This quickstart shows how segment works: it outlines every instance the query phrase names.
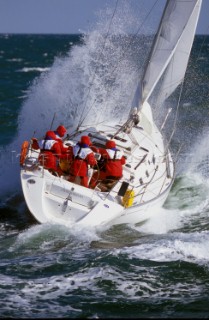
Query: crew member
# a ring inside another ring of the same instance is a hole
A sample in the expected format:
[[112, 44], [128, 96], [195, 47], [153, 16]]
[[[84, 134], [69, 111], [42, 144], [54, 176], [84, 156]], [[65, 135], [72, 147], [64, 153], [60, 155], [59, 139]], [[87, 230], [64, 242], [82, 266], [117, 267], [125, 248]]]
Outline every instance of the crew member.
[[68, 148], [64, 146], [63, 142], [63, 138], [67, 131], [65, 127], [63, 125], [59, 125], [55, 131], [54, 131], [56, 138], [57, 141], [59, 142], [62, 153], [68, 152]]
[[[47, 133], [49, 136], [51, 132], [55, 134], [55, 140], [59, 142], [62, 154], [68, 152], [68, 148], [63, 145], [63, 141], [62, 139], [67, 131], [65, 127], [63, 125], [59, 125], [55, 131], [47, 131]], [[39, 145], [38, 140], [35, 138], [31, 138], [32, 142], [31, 147], [36, 150], [38, 150], [40, 148]]]
[[88, 178], [89, 180], [88, 173], [88, 165], [93, 166], [97, 165], [97, 161], [94, 155], [94, 154], [89, 146], [91, 145], [91, 141], [89, 137], [87, 136], [82, 136], [80, 142], [76, 144], [76, 145], [72, 147], [73, 159], [70, 171], [70, 176], [69, 181], [71, 182], [75, 182], [76, 178], [79, 177], [80, 179], [80, 184], [85, 187], [88, 187]]
[[63, 125], [59, 125], [55, 131], [54, 131], [56, 136], [58, 139], [62, 139], [66, 133], [67, 131], [67, 130]]
[[95, 187], [98, 180], [102, 181], [106, 180], [106, 182], [111, 181], [111, 180], [116, 181], [123, 177], [123, 166], [126, 162], [126, 160], [124, 156], [122, 151], [121, 151], [116, 148], [116, 144], [114, 140], [108, 140], [105, 145], [105, 149], [100, 148], [99, 151], [101, 155], [100, 164], [101, 162], [99, 178], [96, 172], [94, 174], [91, 180], [90, 186], [93, 188]]
[[69, 155], [69, 153], [67, 153], [63, 154], [60, 147], [60, 143], [57, 140], [55, 133], [52, 131], [48, 131], [46, 134], [45, 138], [39, 142], [40, 149], [39, 161], [42, 166], [46, 169], [47, 169], [52, 172], [57, 172], [60, 176], [63, 172], [59, 166], [59, 160], [62, 159], [66, 159]]

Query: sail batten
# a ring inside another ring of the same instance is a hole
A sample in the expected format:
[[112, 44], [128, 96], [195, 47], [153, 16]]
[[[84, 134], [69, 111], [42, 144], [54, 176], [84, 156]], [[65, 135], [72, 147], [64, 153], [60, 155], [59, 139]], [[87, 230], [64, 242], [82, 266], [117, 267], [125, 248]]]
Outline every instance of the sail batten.
[[202, 0], [191, 0], [187, 1], [183, 0], [168, 0], [166, 4], [156, 37], [149, 57], [147, 66], [140, 84], [141, 88], [136, 91], [141, 93], [138, 95], [138, 108], [149, 98], [162, 75], [166, 71], [166, 75], [163, 82], [163, 90], [165, 97], [169, 96], [183, 80], [186, 70], [191, 49], [195, 33]]

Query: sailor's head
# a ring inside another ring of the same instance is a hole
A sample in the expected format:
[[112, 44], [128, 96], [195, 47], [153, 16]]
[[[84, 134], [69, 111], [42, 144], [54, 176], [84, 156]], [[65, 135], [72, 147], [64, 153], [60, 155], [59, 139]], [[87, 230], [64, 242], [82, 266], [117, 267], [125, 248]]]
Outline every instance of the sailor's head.
[[82, 144], [88, 145], [88, 146], [92, 144], [91, 140], [90, 140], [89, 136], [82, 136], [80, 142]]
[[107, 149], [111, 149], [116, 148], [116, 144], [114, 140], [109, 140], [105, 143], [107, 144], [105, 145]]
[[66, 128], [62, 125], [61, 125], [57, 127], [56, 131], [60, 137], [64, 137], [65, 133], [67, 132]]
[[56, 136], [54, 132], [52, 131], [47, 131], [45, 136], [45, 140], [56, 140]]

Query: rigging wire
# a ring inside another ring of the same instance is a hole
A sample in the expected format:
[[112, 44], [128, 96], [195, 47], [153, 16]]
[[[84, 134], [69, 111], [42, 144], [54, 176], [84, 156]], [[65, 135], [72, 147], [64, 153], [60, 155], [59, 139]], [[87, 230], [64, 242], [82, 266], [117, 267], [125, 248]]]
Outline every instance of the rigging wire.
[[206, 32], [203, 38], [203, 40], [200, 47], [196, 61], [197, 59], [198, 61], [201, 52], [202, 52], [203, 45], [205, 44], [206, 39], [208, 35], [209, 29], [209, 24], [206, 29]]
[[[207, 34], [205, 34], [202, 42], [197, 56], [196, 61], [199, 60], [200, 55], [202, 51], [204, 45], [207, 37], [209, 35]], [[209, 29], [209, 27], [208, 25], [207, 31], [208, 34]]]
[[[179, 111], [179, 107], [183, 90], [184, 83], [185, 81], [185, 76], [181, 84], [180, 92], [178, 100], [177, 107], [175, 114], [175, 116], [173, 125], [173, 129], [170, 137], [168, 141], [167, 145], [165, 149], [166, 150], [168, 149], [170, 145], [174, 134], [176, 130], [176, 125]], [[199, 60], [200, 56], [201, 53], [207, 37], [207, 34], [205, 34], [202, 42], [200, 48], [199, 48], [197, 57], [195, 61], [197, 62]], [[207, 29], [208, 31], [209, 29], [209, 25]], [[182, 147], [181, 145], [180, 149]], [[180, 150], [179, 151], [180, 153]]]
[[[109, 25], [108, 30], [104, 39], [104, 41], [102, 49], [100, 50], [100, 54], [98, 60], [99, 60], [105, 47], [106, 43], [109, 33], [112, 22], [116, 12], [119, 0], [116, 0], [115, 8], [112, 15]], [[97, 65], [95, 70], [94, 73], [93, 77], [90, 84], [87, 96], [85, 100], [86, 102], [83, 109], [83, 113], [84, 113], [87, 106], [87, 102], [91, 89], [92, 86], [96, 75], [96, 73], [98, 69], [98, 65]], [[86, 117], [85, 115], [83, 119], [82, 118], [78, 125], [78, 129], [81, 126], [84, 121]]]
[[[122, 60], [127, 52], [128, 49], [132, 47], [131, 46], [134, 40], [132, 39], [138, 35], [141, 30], [143, 26], [154, 9], [154, 8], [159, 1], [160, 0], [156, 0], [142, 22], [139, 26], [137, 30], [131, 39], [126, 45], [124, 49], [123, 47], [123, 51], [120, 57], [117, 61], [117, 63], [115, 67], [112, 71], [111, 74], [113, 74], [119, 67], [119, 65]], [[108, 31], [108, 32], [105, 38], [105, 42], [103, 46], [102, 50], [104, 50], [107, 38], [109, 33], [110, 27], [111, 24], [117, 8], [118, 2], [118, 0], [117, 0], [114, 12], [112, 16]], [[93, 86], [93, 81], [95, 78], [97, 69], [98, 69], [98, 65], [97, 67], [95, 70], [94, 76], [91, 84], [89, 90], [87, 98], [89, 95], [90, 91], [92, 84]], [[78, 125], [78, 129], [80, 125], [81, 126], [85, 119], [87, 115], [86, 113], [83, 118], [81, 122]], [[95, 101], [88, 110], [91, 111], [95, 103]], [[107, 91], [106, 95], [107, 97], [110, 93], [112, 89]], [[83, 110], [87, 109], [86, 108], [86, 104], [84, 108]], [[101, 58], [102, 52], [102, 51], [101, 51], [100, 56]], [[136, 69], [139, 70], [139, 67]], [[133, 92], [132, 93], [133, 95]], [[87, 99], [86, 100], [87, 102]]]
[[182, 95], [185, 78], [184, 78], [182, 82], [180, 87], [180, 91], [178, 99], [177, 106], [175, 114], [174, 122], [173, 125], [173, 129], [171, 133], [170, 137], [167, 143], [167, 145], [165, 149], [167, 151], [165, 152], [166, 154], [169, 147], [174, 134], [176, 130], [176, 125], [178, 117], [179, 112], [179, 108]]
[[[185, 81], [185, 74], [181, 82], [180, 83], [180, 91], [178, 97], [177, 105], [175, 113], [175, 117], [174, 118], [172, 131], [169, 139], [167, 141], [166, 139], [165, 154], [166, 156], [168, 153], [173, 136], [176, 131], [176, 126], [179, 112], [179, 108], [182, 95], [184, 83]], [[161, 95], [158, 95], [156, 103], [155, 103], [156, 105], [163, 104], [164, 101], [165, 103], [165, 98], [163, 98], [163, 100]], [[171, 111], [171, 107], [168, 111], [168, 112], [165, 119], [164, 120], [162, 126], [161, 124], [161, 128], [162, 130], [164, 126]], [[156, 116], [159, 116], [159, 110], [158, 113], [155, 113]], [[173, 84], [174, 83], [171, 83], [171, 87]]]

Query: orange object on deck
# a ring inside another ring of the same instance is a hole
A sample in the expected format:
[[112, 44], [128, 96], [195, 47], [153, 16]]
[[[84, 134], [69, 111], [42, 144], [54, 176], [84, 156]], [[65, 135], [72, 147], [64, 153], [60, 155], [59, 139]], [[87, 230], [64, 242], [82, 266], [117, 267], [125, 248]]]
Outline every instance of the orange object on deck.
[[25, 161], [26, 156], [28, 151], [29, 146], [29, 142], [28, 141], [24, 141], [22, 144], [21, 148], [20, 161], [20, 165], [23, 165]]

